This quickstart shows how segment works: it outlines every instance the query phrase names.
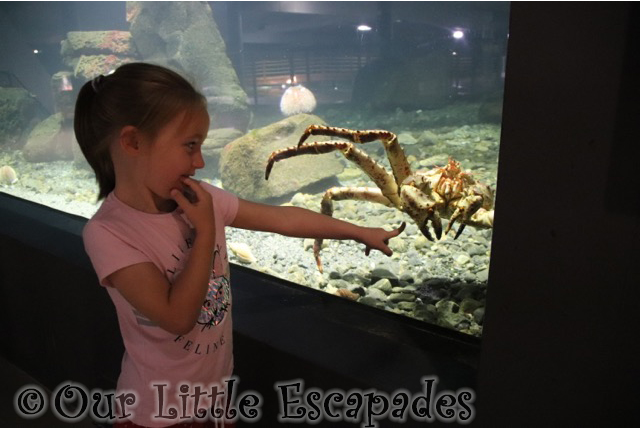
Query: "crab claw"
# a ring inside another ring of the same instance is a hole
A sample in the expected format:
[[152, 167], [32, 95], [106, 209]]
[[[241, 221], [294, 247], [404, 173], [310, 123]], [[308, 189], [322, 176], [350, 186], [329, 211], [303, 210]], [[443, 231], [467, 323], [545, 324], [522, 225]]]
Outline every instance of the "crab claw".
[[455, 236], [454, 235], [454, 240], [458, 238], [465, 228], [466, 226], [466, 224], [462, 223], [458, 229]]
[[451, 217], [449, 222], [445, 231], [445, 235], [451, 230], [453, 226], [455, 221], [462, 215], [462, 220], [460, 221], [460, 225], [454, 237], [454, 240], [458, 238], [466, 227], [466, 211], [462, 210], [458, 208]]
[[442, 233], [442, 226], [440, 218], [438, 214], [434, 209], [430, 209], [428, 213], [420, 224], [420, 229], [424, 236], [430, 241], [434, 241], [428, 227], [429, 219], [431, 221], [437, 240], [441, 239]]

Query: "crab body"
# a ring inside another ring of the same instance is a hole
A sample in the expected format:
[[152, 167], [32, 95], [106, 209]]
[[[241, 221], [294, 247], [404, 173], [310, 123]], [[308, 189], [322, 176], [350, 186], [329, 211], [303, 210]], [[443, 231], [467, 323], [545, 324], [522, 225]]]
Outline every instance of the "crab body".
[[[395, 134], [382, 130], [358, 130], [312, 125], [306, 129], [301, 137], [298, 145], [273, 152], [268, 159], [265, 175], [267, 180], [275, 162], [291, 157], [306, 154], [320, 154], [338, 150], [349, 160], [358, 165], [378, 187], [334, 187], [326, 190], [321, 203], [321, 213], [331, 216], [333, 212], [333, 201], [349, 199], [370, 201], [398, 209], [411, 217], [428, 240], [435, 240], [429, 228], [430, 223], [437, 239], [441, 239], [443, 233], [441, 218], [450, 219], [444, 232], [445, 236], [457, 220], [460, 225], [454, 239], [458, 237], [467, 225], [482, 228], [491, 228], [493, 224], [493, 192], [489, 187], [475, 180], [471, 173], [460, 168], [460, 163], [451, 158], [445, 166], [423, 171], [413, 172]], [[385, 168], [354, 145], [370, 142], [380, 140], [384, 146], [392, 170], [390, 174]], [[310, 135], [323, 135], [340, 137], [345, 140], [315, 142], [305, 142]], [[314, 253], [319, 270], [323, 271], [319, 255], [322, 240], [316, 239], [314, 246]]]

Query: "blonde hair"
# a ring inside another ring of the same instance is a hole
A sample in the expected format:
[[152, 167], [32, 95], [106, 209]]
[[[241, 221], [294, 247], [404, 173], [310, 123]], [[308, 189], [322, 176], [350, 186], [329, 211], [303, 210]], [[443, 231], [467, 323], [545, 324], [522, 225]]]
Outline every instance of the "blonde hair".
[[131, 125], [153, 138], [161, 128], [180, 112], [204, 106], [206, 109], [206, 98], [194, 88], [194, 86], [176, 72], [161, 66], [145, 63], [130, 63], [121, 66], [108, 76], [99, 76], [83, 85], [77, 97], [75, 108], [74, 127], [75, 135], [83, 154], [94, 171], [99, 185], [99, 200], [107, 196], [115, 187], [115, 174], [110, 152], [111, 143], [123, 127]]

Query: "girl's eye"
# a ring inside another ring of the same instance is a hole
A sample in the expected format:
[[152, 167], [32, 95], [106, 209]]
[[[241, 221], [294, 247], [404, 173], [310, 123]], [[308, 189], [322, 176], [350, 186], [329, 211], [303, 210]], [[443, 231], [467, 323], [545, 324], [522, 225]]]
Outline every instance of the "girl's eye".
[[197, 146], [197, 142], [193, 141], [194, 142], [190, 142], [186, 143], [187, 149], [191, 151]]

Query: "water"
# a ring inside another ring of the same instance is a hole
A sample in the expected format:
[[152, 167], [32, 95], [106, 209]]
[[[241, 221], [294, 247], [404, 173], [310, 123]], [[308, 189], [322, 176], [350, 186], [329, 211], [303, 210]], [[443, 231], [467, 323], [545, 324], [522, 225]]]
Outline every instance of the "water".
[[[497, 191], [497, 167], [500, 136], [501, 96], [508, 10], [505, 5], [393, 3], [385, 4], [358, 2], [359, 8], [351, 8], [348, 2], [305, 3], [308, 10], [285, 10], [268, 1], [258, 5], [213, 2], [210, 22], [227, 46], [182, 52], [181, 57], [206, 58], [217, 67], [185, 68], [184, 73], [195, 78], [209, 99], [213, 127], [206, 158], [208, 164], [198, 178], [226, 188], [245, 170], [262, 178], [268, 153], [238, 169], [222, 153], [222, 147], [250, 135], [260, 136], [263, 129], [286, 119], [280, 109], [280, 98], [287, 88], [301, 84], [314, 94], [317, 104], [310, 118], [326, 125], [354, 129], [384, 129], [396, 133], [413, 171], [443, 167], [452, 156], [478, 181]], [[365, 257], [362, 245], [349, 241], [326, 241], [320, 254], [325, 271], [320, 274], [313, 258], [312, 241], [234, 229], [228, 231], [229, 243], [249, 245], [238, 253], [230, 251], [231, 261], [301, 284], [365, 304], [477, 336], [481, 335], [490, 260], [491, 230], [467, 227], [455, 241], [452, 233], [436, 243], [426, 239], [408, 215], [396, 209], [364, 201], [346, 200], [334, 202], [334, 216], [361, 225], [393, 228], [406, 221], [407, 229], [389, 243], [395, 254], [389, 258], [377, 252]], [[108, 72], [104, 53], [78, 47], [61, 52], [56, 58], [49, 52], [44, 69], [49, 72], [36, 75], [18, 66], [26, 61], [20, 55], [6, 60], [13, 63], [0, 91], [5, 96], [11, 87], [28, 87], [34, 102], [15, 109], [23, 121], [14, 121], [7, 111], [0, 112], [0, 166], [12, 166], [19, 180], [12, 184], [0, 177], [0, 191], [89, 218], [96, 210], [97, 189], [92, 173], [75, 148], [70, 127], [75, 90], [87, 79], [90, 71]], [[179, 15], [180, 3], [163, 5], [154, 26], [144, 22], [145, 10], [127, 10], [123, 3], [114, 2], [102, 23], [61, 21], [58, 14], [35, 10], [35, 17], [59, 28], [59, 41], [66, 40], [68, 31], [104, 31], [92, 36], [113, 42], [99, 48], [116, 50], [116, 44], [131, 27], [134, 35], [179, 23], [183, 29], [207, 19], [206, 13]], [[295, 187], [310, 173], [304, 169], [286, 173], [293, 187], [287, 194], [255, 200], [290, 204], [318, 211], [324, 190], [331, 186], [375, 186], [362, 170], [336, 152], [331, 162], [338, 171], [312, 185]], [[145, 46], [139, 41], [134, 57], [130, 50], [117, 61], [144, 60], [154, 49], [167, 57], [171, 53], [165, 44]], [[391, 172], [382, 143], [373, 141], [359, 147]], [[363, 24], [357, 10], [365, 17], [384, 13], [370, 33], [359, 33], [351, 23]], [[4, 19], [25, 15], [20, 5], [9, 2], [0, 9]], [[82, 19], [92, 4], [63, 5]], [[36, 134], [51, 136], [42, 150], [32, 148]], [[457, 18], [464, 37], [456, 40], [448, 32]], [[272, 174], [285, 174], [287, 159], [275, 164]], [[226, 63], [232, 77], [221, 81], [219, 64]], [[19, 31], [17, 35], [32, 45], [39, 36]], [[264, 138], [256, 143], [268, 149], [273, 140]], [[215, 33], [204, 33], [209, 44], [216, 43]], [[76, 54], [94, 69], [72, 59]], [[234, 26], [240, 16], [244, 26]]]

